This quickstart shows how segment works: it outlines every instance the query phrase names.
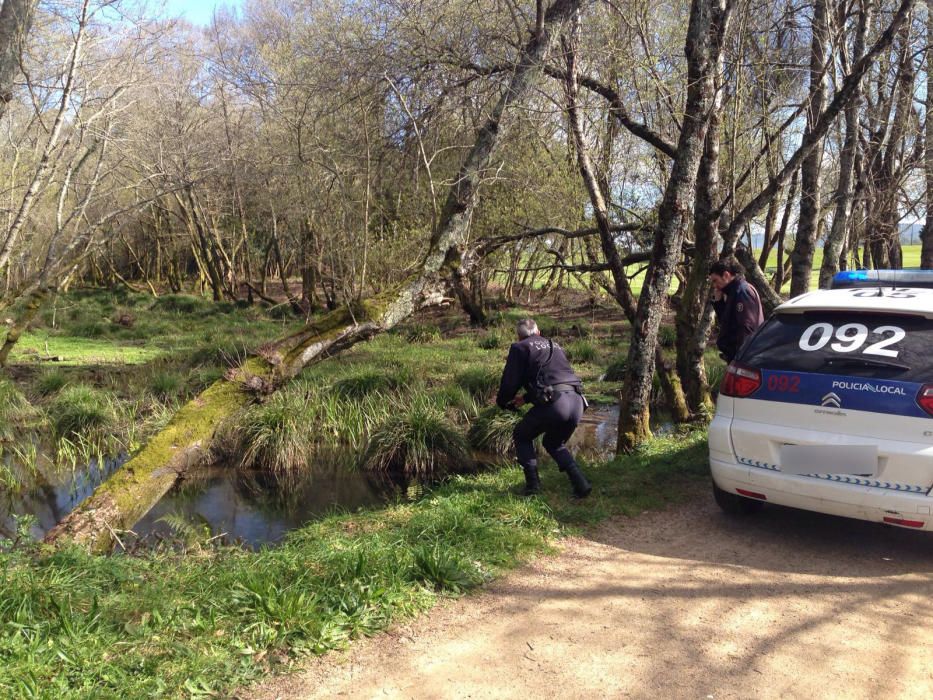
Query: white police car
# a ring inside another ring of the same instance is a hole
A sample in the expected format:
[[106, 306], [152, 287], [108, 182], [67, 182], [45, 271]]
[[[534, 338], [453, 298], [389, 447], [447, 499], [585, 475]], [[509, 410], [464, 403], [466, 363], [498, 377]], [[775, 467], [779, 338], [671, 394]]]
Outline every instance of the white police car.
[[933, 273], [922, 271], [857, 271], [837, 274], [832, 289], [807, 293], [782, 304], [749, 340], [729, 367], [721, 386], [716, 413], [709, 430], [710, 459], [716, 502], [728, 513], [749, 513], [765, 502], [924, 530], [933, 530]]

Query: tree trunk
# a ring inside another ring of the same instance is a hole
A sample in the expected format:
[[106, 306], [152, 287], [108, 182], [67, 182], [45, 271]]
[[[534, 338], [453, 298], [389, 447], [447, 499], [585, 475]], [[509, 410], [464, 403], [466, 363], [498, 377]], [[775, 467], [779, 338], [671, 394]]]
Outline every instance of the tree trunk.
[[723, 0], [693, 0], [685, 47], [688, 69], [687, 99], [676, 155], [658, 214], [651, 259], [647, 270], [633, 328], [621, 398], [618, 443], [619, 452], [629, 452], [650, 437], [649, 414], [651, 382], [654, 371], [658, 329], [661, 321], [674, 268], [682, 253], [682, 246], [695, 195], [697, 172], [704, 147], [710, 111], [715, 99], [715, 75], [730, 13]]
[[30, 30], [35, 10], [38, 0], [3, 0], [0, 12], [0, 120], [4, 115], [8, 105], [13, 100], [13, 84], [20, 67], [24, 41]]
[[[604, 254], [607, 259], [614, 282], [614, 297], [620, 305], [631, 323], [635, 322], [635, 302], [622, 261], [615, 243], [609, 218], [606, 196], [609, 188], [598, 181], [589, 156], [583, 133], [583, 126], [577, 103], [577, 91], [575, 57], [575, 46], [569, 42], [563, 46], [568, 63], [566, 87], [568, 99], [568, 115], [576, 153], [578, 166], [592, 205]], [[673, 375], [672, 369], [664, 358], [660, 347], [656, 347], [655, 361], [663, 392], [675, 422], [682, 423], [687, 421], [690, 416], [679, 379]]]
[[[823, 140], [819, 138], [801, 165], [801, 196], [800, 213], [794, 250], [791, 255], [792, 265], [790, 295], [794, 297], [809, 291], [814, 247], [818, 229], [818, 220], [821, 210], [821, 170], [823, 155]], [[810, 69], [810, 81], [807, 110], [807, 124], [804, 140], [814, 132], [816, 123], [823, 109], [826, 87], [826, 56], [828, 40], [828, 0], [815, 0], [811, 30]]]
[[510, 80], [483, 127], [479, 131], [445, 204], [438, 228], [431, 239], [419, 275], [390, 292], [348, 308], [337, 310], [294, 334], [261, 348], [260, 357], [253, 358], [183, 407], [163, 430], [77, 509], [48, 533], [45, 541], [75, 540], [96, 551], [108, 550], [117, 531], [133, 526], [174, 483], [180, 471], [202, 460], [218, 423], [251, 401], [248, 391], [272, 391], [307, 365], [393, 327], [417, 309], [441, 301], [450, 285], [451, 267], [465, 270], [470, 261], [461, 255], [466, 240], [480, 182], [485, 177], [497, 147], [507, 130], [509, 108], [528, 94], [561, 24], [576, 11], [580, 0], [555, 0], [542, 18], [537, 31], [523, 49]]
[[933, 63], [933, 0], [927, 0], [927, 29], [926, 36], [927, 40], [926, 55], [927, 75], [925, 105], [925, 142], [924, 163], [926, 187], [925, 199], [926, 203], [926, 215], [925, 222], [921, 235], [921, 269], [933, 269], [933, 119], [931, 115], [933, 111], [933, 71], [929, 68]]
[[710, 412], [713, 406], [708, 389], [704, 356], [713, 316], [712, 307], [709, 298], [711, 287], [708, 274], [709, 266], [718, 258], [720, 212], [718, 208], [721, 111], [721, 94], [718, 89], [710, 114], [710, 122], [698, 171], [695, 202], [693, 231], [695, 240], [693, 260], [684, 287], [683, 299], [676, 318], [677, 340], [677, 370], [682, 382], [688, 408], [695, 416]]
[[[819, 284], [820, 288], [829, 288], [833, 277], [839, 269], [840, 258], [845, 246], [854, 196], [854, 165], [858, 147], [859, 125], [858, 121], [861, 92], [860, 88], [845, 110], [845, 138], [840, 156], [839, 175], [835, 199], [836, 203], [835, 214], [830, 232], [825, 241], [823, 259], [820, 271]], [[861, 8], [856, 35], [853, 47], [853, 60], [858, 60], [864, 52], [866, 31], [872, 4], [863, 2]]]

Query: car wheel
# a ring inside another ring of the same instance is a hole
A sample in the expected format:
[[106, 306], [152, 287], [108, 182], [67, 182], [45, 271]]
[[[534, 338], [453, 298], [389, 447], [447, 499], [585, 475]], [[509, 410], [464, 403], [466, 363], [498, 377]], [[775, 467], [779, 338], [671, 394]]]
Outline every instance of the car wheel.
[[753, 514], [761, 510], [764, 504], [760, 501], [727, 492], [713, 483], [713, 488], [714, 498], [718, 506], [727, 514], [737, 516], [745, 516]]

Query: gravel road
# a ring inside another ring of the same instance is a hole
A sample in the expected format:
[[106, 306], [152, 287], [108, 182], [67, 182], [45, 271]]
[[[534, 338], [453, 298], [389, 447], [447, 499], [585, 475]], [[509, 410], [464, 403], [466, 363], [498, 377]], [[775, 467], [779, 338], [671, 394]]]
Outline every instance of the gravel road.
[[311, 662], [298, 674], [270, 679], [240, 697], [256, 698], [624, 698], [933, 698], [933, 535], [771, 506], [752, 518], [735, 520], [719, 513], [706, 487], [679, 506], [629, 519], [615, 519], [585, 536], [563, 540], [559, 554], [540, 558], [476, 594], [438, 607], [424, 617]]

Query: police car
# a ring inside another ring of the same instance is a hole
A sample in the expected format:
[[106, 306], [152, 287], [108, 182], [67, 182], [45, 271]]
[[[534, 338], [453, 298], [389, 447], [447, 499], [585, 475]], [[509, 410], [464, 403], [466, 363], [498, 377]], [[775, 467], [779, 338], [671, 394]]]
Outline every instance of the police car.
[[837, 274], [832, 289], [803, 294], [781, 305], [749, 340], [728, 368], [720, 388], [716, 413], [709, 430], [710, 459], [716, 502], [728, 513], [751, 513], [765, 502], [922, 530], [933, 530], [933, 273], [922, 271], [856, 271]]

